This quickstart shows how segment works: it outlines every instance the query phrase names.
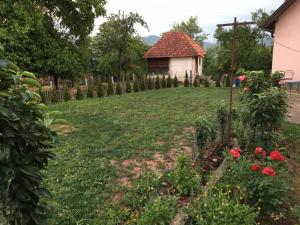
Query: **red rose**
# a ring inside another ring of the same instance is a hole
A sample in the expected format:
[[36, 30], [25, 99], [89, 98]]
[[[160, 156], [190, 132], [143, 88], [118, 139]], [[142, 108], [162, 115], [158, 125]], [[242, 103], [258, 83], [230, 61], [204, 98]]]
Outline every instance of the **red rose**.
[[234, 150], [240, 153], [241, 153], [241, 151], [240, 147], [236, 147]]
[[239, 75], [239, 80], [242, 81], [243, 81], [247, 78], [246, 77], [245, 75], [241, 75], [240, 77]]
[[263, 159], [264, 158], [265, 158], [267, 153], [265, 152], [267, 151], [262, 151], [261, 155]]
[[264, 174], [268, 176], [275, 176], [276, 174], [275, 170], [271, 167], [266, 167], [262, 170], [262, 174]]
[[229, 152], [229, 154], [235, 158], [239, 158], [241, 154], [240, 153], [240, 152], [233, 149], [232, 148]]
[[253, 171], [258, 171], [259, 170], [261, 166], [259, 165], [253, 164], [255, 165], [251, 165], [250, 169]]
[[262, 152], [263, 150], [263, 148], [261, 147], [257, 147], [255, 150], [255, 154], [258, 154]]
[[285, 159], [285, 157], [277, 150], [273, 151], [270, 153], [270, 158], [275, 161], [284, 161]]

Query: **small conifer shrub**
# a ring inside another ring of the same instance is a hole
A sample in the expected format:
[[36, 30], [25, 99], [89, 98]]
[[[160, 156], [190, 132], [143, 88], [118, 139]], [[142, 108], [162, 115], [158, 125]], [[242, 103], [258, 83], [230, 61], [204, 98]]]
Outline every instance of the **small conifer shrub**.
[[103, 86], [100, 80], [97, 88], [97, 97], [99, 98], [104, 97], [104, 93]]
[[161, 87], [164, 88], [168, 87], [167, 86], [166, 79], [165, 80], [165, 75], [163, 75], [161, 83]]
[[122, 87], [120, 82], [117, 82], [116, 91], [117, 96], [118, 95], [122, 95]]
[[51, 103], [57, 103], [59, 101], [57, 91], [56, 89], [52, 89], [51, 94]]
[[204, 79], [204, 87], [209, 87], [210, 85], [210, 84], [207, 77]]
[[186, 71], [184, 82], [184, 87], [189, 87], [188, 73]]
[[126, 93], [131, 93], [132, 89], [130, 80], [128, 78], [126, 81]]
[[170, 75], [168, 75], [167, 82], [167, 88], [171, 88], [172, 86], [172, 80]]
[[161, 85], [160, 80], [158, 75], [157, 75], [155, 83], [155, 89], [160, 89], [161, 87]]
[[146, 89], [144, 77], [142, 77], [140, 81], [140, 89], [141, 91], [145, 91]]
[[93, 98], [94, 97], [93, 92], [93, 88], [90, 86], [88, 86], [87, 93], [87, 98]]
[[108, 84], [107, 95], [110, 96], [114, 95], [114, 86], [112, 82], [112, 78], [110, 76], [108, 79]]
[[149, 76], [148, 81], [148, 89], [151, 90], [153, 89], [154, 85], [153, 83], [153, 79]]
[[148, 83], [149, 81], [147, 77], [148, 76], [144, 77], [145, 86], [145, 90], [149, 89], [148, 88]]
[[69, 89], [66, 85], [64, 88], [64, 101], [70, 101], [71, 99], [71, 97]]
[[195, 76], [193, 84], [194, 87], [199, 87], [199, 77], [198, 76], [199, 75]]
[[176, 75], [175, 75], [173, 83], [173, 86], [176, 87], [174, 88], [179, 87], [179, 83]]
[[216, 87], [221, 87], [220, 81], [219, 77], [216, 81]]
[[82, 100], [83, 99], [83, 95], [81, 90], [79, 86], [78, 86], [76, 94], [76, 100]]
[[134, 92], [139, 92], [140, 90], [139, 84], [139, 80], [136, 78], [134, 81], [134, 83], [133, 88]]

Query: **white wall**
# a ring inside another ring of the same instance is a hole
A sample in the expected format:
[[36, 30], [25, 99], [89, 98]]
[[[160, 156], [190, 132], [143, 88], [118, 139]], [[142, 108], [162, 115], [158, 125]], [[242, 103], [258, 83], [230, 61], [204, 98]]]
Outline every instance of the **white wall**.
[[189, 71], [192, 70], [193, 74], [193, 76], [198, 73], [201, 75], [202, 75], [202, 66], [203, 62], [202, 61], [198, 68], [198, 71], [196, 71], [196, 58], [190, 57], [186, 57], [184, 58], [170, 58], [169, 65], [169, 72], [172, 78], [176, 77], [174, 76], [176, 75], [179, 81], [184, 81], [185, 73], [187, 70], [189, 74]]

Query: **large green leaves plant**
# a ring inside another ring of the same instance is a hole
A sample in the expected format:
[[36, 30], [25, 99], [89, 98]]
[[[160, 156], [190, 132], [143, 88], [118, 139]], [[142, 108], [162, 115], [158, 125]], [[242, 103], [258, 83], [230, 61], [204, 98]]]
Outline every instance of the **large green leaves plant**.
[[55, 134], [50, 128], [53, 123], [63, 121], [55, 121], [50, 114], [46, 112], [45, 105], [40, 103], [41, 97], [32, 90], [39, 88], [40, 84], [34, 74], [27, 72], [22, 72], [13, 64], [7, 61], [1, 60], [0, 63], [0, 216], [3, 216], [7, 224], [12, 225], [34, 225], [43, 224], [43, 219], [46, 212], [46, 207], [40, 201], [41, 195], [45, 194], [49, 195], [49, 192], [41, 186], [43, 178], [42, 172], [46, 167], [49, 159], [54, 157], [53, 153], [48, 150], [54, 142]]

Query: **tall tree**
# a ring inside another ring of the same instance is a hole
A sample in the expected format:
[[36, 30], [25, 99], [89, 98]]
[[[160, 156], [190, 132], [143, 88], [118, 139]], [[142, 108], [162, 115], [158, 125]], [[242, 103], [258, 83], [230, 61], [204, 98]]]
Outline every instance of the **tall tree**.
[[88, 53], [85, 49], [88, 41], [87, 37], [94, 27], [94, 19], [99, 16], [104, 15], [105, 11], [104, 6], [106, 0], [2, 0], [0, 4], [0, 45], [2, 45], [4, 50], [4, 56], [10, 60], [15, 62], [24, 69], [33, 71], [39, 74], [55, 75], [56, 81], [58, 77], [67, 78], [75, 78], [73, 77], [79, 75], [85, 70], [89, 60], [87, 57]]
[[207, 39], [207, 34], [205, 34], [199, 24], [198, 17], [196, 16], [191, 16], [187, 21], [183, 21], [179, 23], [175, 23], [172, 28], [171, 31], [179, 31], [187, 33], [190, 37], [197, 41], [202, 45], [203, 45], [203, 41]]
[[144, 52], [145, 52], [146, 46], [137, 35], [137, 30], [135, 29], [135, 25], [140, 25], [146, 28], [148, 28], [146, 23], [139, 14], [133, 13], [126, 14], [119, 11], [117, 14], [112, 14], [107, 17], [107, 21], [100, 25], [98, 34], [94, 38], [91, 44], [91, 49], [93, 54], [93, 58], [97, 60], [101, 72], [107, 75], [117, 75], [119, 79], [124, 78], [125, 72], [129, 70], [135, 70], [139, 66], [146, 63], [140, 61]]
[[[248, 70], [262, 70], [269, 71], [271, 68], [271, 62], [272, 58], [271, 47], [266, 44], [267, 39], [271, 39], [266, 33], [262, 31], [260, 27], [267, 17], [268, 14], [263, 10], [259, 10], [251, 14], [253, 21], [257, 23], [253, 26], [248, 25], [238, 27], [237, 30], [236, 58], [236, 63], [238, 68], [244, 68]], [[217, 67], [225, 72], [229, 72], [231, 61], [232, 37], [232, 29], [226, 29], [219, 27], [216, 31], [214, 35], [216, 39], [218, 44], [217, 49]]]

